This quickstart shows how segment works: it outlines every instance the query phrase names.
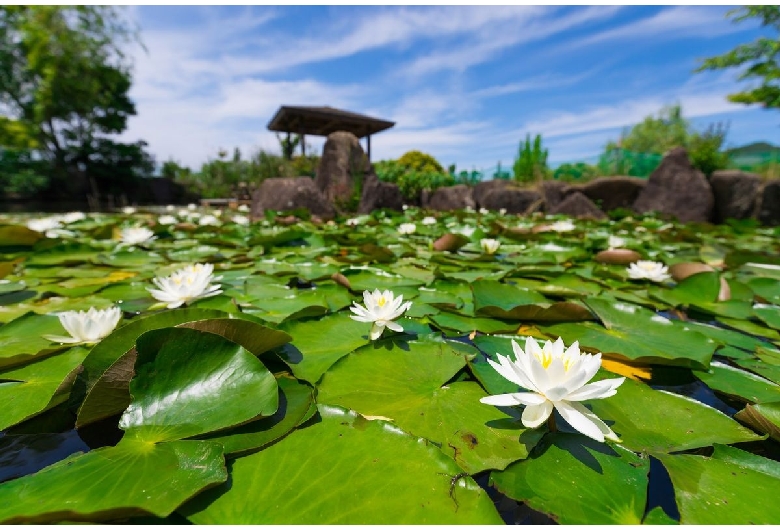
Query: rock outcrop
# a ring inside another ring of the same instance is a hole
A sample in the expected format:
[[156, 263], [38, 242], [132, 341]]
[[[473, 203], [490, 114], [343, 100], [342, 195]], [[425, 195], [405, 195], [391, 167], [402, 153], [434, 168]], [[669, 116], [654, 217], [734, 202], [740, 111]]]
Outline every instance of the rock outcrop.
[[665, 155], [658, 168], [651, 174], [645, 187], [639, 194], [633, 206], [634, 210], [640, 213], [656, 212], [663, 216], [673, 217], [682, 222], [707, 222], [712, 219], [714, 204], [714, 195], [709, 183], [702, 172], [692, 167], [685, 149], [679, 147], [671, 150]]
[[375, 174], [371, 173], [365, 179], [363, 185], [362, 193], [358, 209], [358, 213], [363, 214], [367, 214], [376, 209], [386, 208], [400, 211], [405, 203], [405, 199], [401, 193], [399, 188], [396, 184], [380, 181]]
[[643, 189], [647, 184], [647, 180], [638, 177], [624, 176], [598, 177], [584, 185], [572, 185], [564, 192], [565, 196], [575, 192], [580, 192], [596, 204], [602, 211], [607, 212], [619, 208], [630, 209]]
[[587, 197], [581, 192], [576, 191], [569, 194], [566, 198], [547, 213], [552, 214], [563, 214], [578, 218], [601, 219], [607, 218], [607, 215], [600, 209]]
[[751, 217], [754, 213], [757, 205], [761, 183], [761, 178], [757, 175], [736, 170], [720, 170], [714, 172], [710, 178], [710, 184], [713, 190], [715, 202], [714, 215], [714, 222], [721, 223], [730, 218], [735, 219], [743, 219]]
[[760, 195], [760, 201], [757, 216], [758, 221], [766, 225], [780, 225], [780, 180], [773, 180], [766, 183], [763, 188]]
[[505, 209], [507, 214], [522, 214], [529, 213], [532, 208], [542, 199], [541, 193], [535, 189], [506, 186], [504, 187], [496, 187], [483, 196], [482, 202], [477, 204], [481, 207], [495, 211]]
[[252, 216], [257, 217], [262, 216], [265, 210], [282, 211], [304, 208], [308, 209], [312, 214], [325, 218], [333, 217], [335, 213], [334, 206], [323, 194], [318, 188], [314, 180], [308, 177], [297, 177], [293, 178], [271, 178], [264, 180], [258, 189], [253, 193], [251, 210]]
[[454, 186], [442, 187], [437, 189], [432, 192], [427, 202], [427, 207], [434, 210], [443, 211], [447, 211], [464, 209], [468, 207], [474, 209], [475, 205], [471, 188], [463, 184]]
[[357, 137], [350, 132], [338, 131], [332, 133], [327, 137], [316, 175], [315, 181], [318, 188], [327, 199], [336, 206], [348, 203], [352, 198], [356, 188], [356, 179], [364, 180], [370, 172], [370, 163], [362, 148]]

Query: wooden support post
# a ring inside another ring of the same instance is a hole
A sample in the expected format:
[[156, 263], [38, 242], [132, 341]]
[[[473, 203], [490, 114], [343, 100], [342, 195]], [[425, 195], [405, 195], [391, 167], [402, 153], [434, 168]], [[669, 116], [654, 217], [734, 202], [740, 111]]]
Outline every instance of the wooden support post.
[[371, 137], [370, 133], [367, 137], [367, 155], [369, 163], [371, 162]]
[[306, 155], [305, 136], [302, 132], [299, 136], [300, 136], [300, 140], [301, 146], [302, 156], [305, 157]]
[[[289, 146], [291, 141], [291, 135], [290, 131], [287, 131], [287, 136], [286, 138], [287, 142], [287, 146]], [[290, 160], [292, 156], [292, 154], [288, 149], [287, 152], [283, 154], [285, 154], [287, 159]]]

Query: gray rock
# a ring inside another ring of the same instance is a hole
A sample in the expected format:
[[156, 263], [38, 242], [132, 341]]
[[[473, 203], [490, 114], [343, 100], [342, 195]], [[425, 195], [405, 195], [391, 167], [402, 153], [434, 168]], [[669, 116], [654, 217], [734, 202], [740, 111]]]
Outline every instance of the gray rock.
[[566, 183], [561, 181], [551, 180], [546, 180], [541, 183], [541, 192], [545, 201], [545, 211], [549, 212], [552, 209], [556, 207], [559, 203], [563, 201], [566, 191], [570, 186]]
[[490, 180], [482, 181], [475, 185], [472, 191], [472, 196], [477, 208], [488, 207], [484, 205], [484, 200], [487, 195], [493, 191], [503, 189], [507, 187], [509, 183], [509, 181], [501, 179], [494, 179]]
[[651, 174], [645, 187], [639, 194], [633, 206], [634, 210], [640, 213], [656, 212], [664, 216], [674, 217], [681, 222], [707, 222], [712, 219], [714, 204], [714, 196], [711, 186], [702, 172], [692, 167], [685, 149], [679, 147], [671, 150], [666, 154], [658, 168]]
[[295, 177], [293, 178], [271, 178], [264, 180], [260, 186], [253, 194], [251, 212], [254, 217], [262, 216], [265, 210], [282, 211], [300, 208], [306, 208], [314, 215], [322, 217], [332, 217], [336, 214], [333, 205], [328, 201], [315, 184], [314, 180], [308, 177]]
[[385, 208], [401, 211], [404, 204], [405, 200], [399, 188], [396, 184], [380, 181], [375, 174], [371, 173], [364, 180], [361, 198], [357, 213], [363, 214], [367, 214], [376, 209]]
[[529, 212], [529, 209], [542, 199], [542, 194], [538, 191], [532, 188], [519, 188], [508, 186], [503, 187], [495, 187], [483, 196], [482, 202], [480, 206], [490, 210], [497, 211], [505, 208], [508, 214], [524, 214]]
[[563, 214], [579, 218], [602, 219], [606, 219], [607, 215], [602, 211], [589, 199], [583, 193], [575, 191], [567, 196], [564, 200], [557, 205], [552, 210], [548, 210], [548, 214]]
[[583, 185], [573, 185], [563, 192], [567, 195], [575, 192], [581, 192], [598, 206], [602, 211], [607, 212], [619, 208], [631, 208], [640, 193], [646, 186], [647, 180], [638, 177], [624, 176], [609, 176], [597, 178]]
[[780, 180], [771, 180], [765, 184], [761, 192], [757, 218], [763, 225], [780, 225]]
[[338, 131], [329, 135], [324, 145], [315, 180], [317, 187], [330, 202], [336, 205], [344, 204], [350, 201], [355, 190], [355, 179], [363, 180], [370, 171], [370, 164], [356, 136], [350, 132]]
[[475, 208], [475, 203], [472, 196], [472, 192], [471, 188], [463, 184], [454, 186], [442, 187], [437, 189], [432, 192], [427, 202], [427, 207], [434, 210], [443, 211], [447, 211], [465, 209], [466, 207]]
[[735, 170], [720, 170], [714, 172], [710, 178], [710, 182], [715, 198], [714, 218], [715, 222], [721, 223], [730, 218], [735, 219], [743, 219], [751, 217], [755, 210], [759, 195], [761, 180], [758, 175]]

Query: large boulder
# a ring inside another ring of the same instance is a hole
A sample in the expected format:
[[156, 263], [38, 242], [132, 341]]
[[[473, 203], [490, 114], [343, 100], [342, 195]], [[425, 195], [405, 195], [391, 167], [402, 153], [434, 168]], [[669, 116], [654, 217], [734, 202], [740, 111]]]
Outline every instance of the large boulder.
[[647, 181], [639, 177], [621, 176], [598, 177], [584, 185], [574, 185], [565, 190], [563, 194], [568, 195], [575, 192], [580, 192], [596, 204], [602, 211], [607, 212], [619, 208], [631, 208], [641, 191], [645, 188]]
[[472, 190], [472, 197], [477, 208], [488, 208], [484, 203], [485, 197], [494, 190], [500, 190], [506, 188], [510, 182], [502, 179], [493, 179], [491, 180], [481, 181], [474, 186]]
[[484, 196], [481, 203], [476, 203], [481, 207], [491, 210], [497, 211], [503, 209], [510, 214], [523, 214], [530, 213], [534, 206], [538, 206], [542, 199], [542, 194], [537, 190], [530, 188], [522, 188], [506, 186], [504, 187], [495, 187]]
[[607, 219], [606, 214], [597, 207], [590, 199], [580, 192], [573, 192], [567, 196], [564, 200], [546, 213], [553, 214], [562, 214], [578, 218], [601, 219]]
[[760, 176], [736, 170], [720, 170], [714, 172], [710, 178], [710, 182], [714, 195], [715, 202], [714, 215], [714, 220], [720, 223], [730, 218], [737, 219], [743, 219], [751, 217], [754, 213], [759, 196], [761, 181]]
[[401, 211], [404, 204], [405, 200], [399, 188], [396, 184], [380, 181], [374, 173], [370, 173], [365, 179], [363, 185], [362, 193], [358, 209], [358, 213], [363, 214], [367, 214], [376, 209], [385, 208]]
[[657, 212], [662, 215], [675, 217], [681, 222], [707, 222], [711, 220], [714, 206], [714, 195], [711, 187], [703, 173], [692, 166], [688, 158], [687, 152], [684, 148], [678, 147], [667, 152], [658, 168], [651, 174], [645, 187], [639, 194], [633, 206], [634, 210], [640, 213]]
[[762, 224], [769, 225], [780, 225], [780, 180], [773, 180], [766, 183], [760, 195], [760, 202], [757, 217]]
[[338, 205], [347, 203], [352, 199], [356, 184], [355, 179], [363, 180], [370, 171], [370, 163], [362, 148], [357, 137], [349, 132], [337, 131], [332, 133], [327, 137], [317, 171], [315, 181], [318, 188], [331, 203]]
[[540, 184], [541, 191], [545, 204], [545, 211], [549, 212], [549, 211], [557, 206], [564, 199], [565, 193], [570, 186], [566, 183], [561, 181], [551, 180], [545, 180]]
[[427, 201], [426, 207], [435, 210], [444, 211], [459, 210], [467, 208], [475, 208], [475, 203], [472, 196], [472, 192], [470, 187], [463, 184], [452, 186], [439, 188], [433, 191]]
[[265, 210], [282, 211], [300, 208], [306, 208], [314, 215], [322, 217], [333, 217], [335, 213], [333, 205], [329, 202], [315, 184], [314, 180], [308, 177], [295, 177], [293, 178], [271, 178], [264, 180], [258, 189], [253, 193], [251, 212], [254, 217], [262, 216]]

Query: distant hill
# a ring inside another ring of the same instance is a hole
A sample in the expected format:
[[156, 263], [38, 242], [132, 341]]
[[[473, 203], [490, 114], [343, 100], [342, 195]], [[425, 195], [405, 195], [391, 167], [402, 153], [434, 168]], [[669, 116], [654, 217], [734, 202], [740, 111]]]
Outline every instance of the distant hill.
[[748, 157], [758, 155], [762, 155], [771, 153], [776, 155], [780, 155], [780, 146], [776, 146], [766, 142], [755, 142], [746, 145], [726, 150], [726, 153], [733, 157]]

